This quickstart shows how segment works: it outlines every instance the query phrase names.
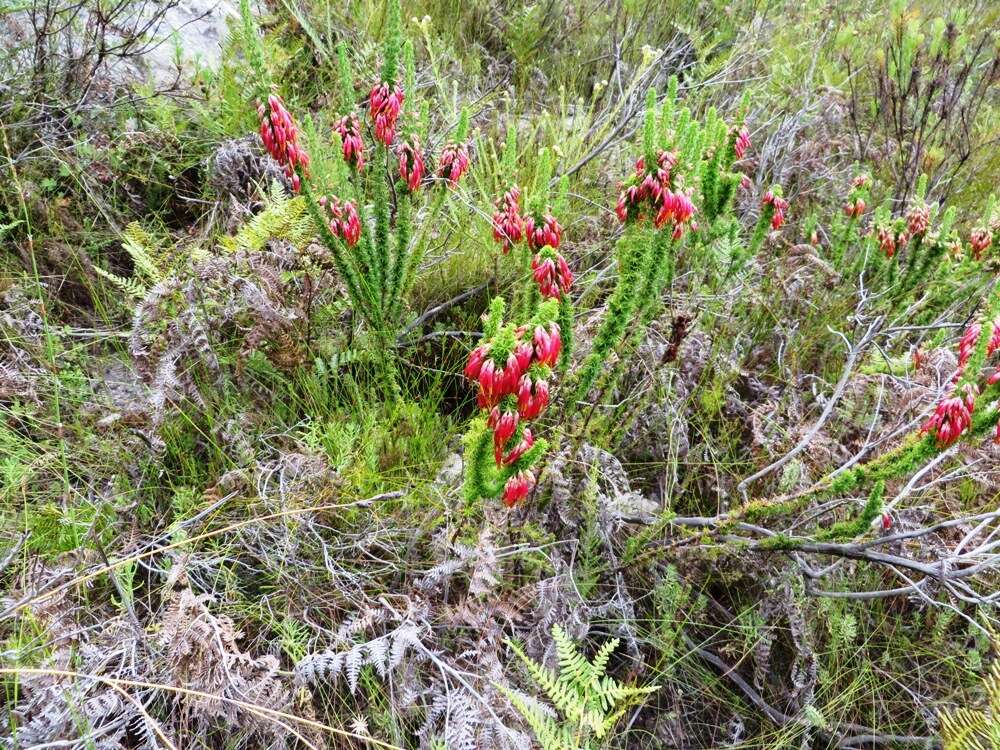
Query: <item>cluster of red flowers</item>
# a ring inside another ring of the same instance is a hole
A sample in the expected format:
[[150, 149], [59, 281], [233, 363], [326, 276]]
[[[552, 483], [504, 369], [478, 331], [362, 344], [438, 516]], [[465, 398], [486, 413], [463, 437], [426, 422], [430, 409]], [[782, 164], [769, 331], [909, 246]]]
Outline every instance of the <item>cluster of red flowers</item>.
[[563, 294], [568, 293], [573, 281], [573, 275], [566, 260], [557, 250], [561, 243], [562, 227], [551, 214], [547, 213], [538, 218], [530, 215], [524, 217], [524, 233], [529, 249], [534, 252], [531, 262], [533, 277], [543, 297], [559, 300]]
[[773, 230], [779, 229], [783, 224], [785, 220], [785, 212], [789, 207], [788, 201], [774, 193], [773, 190], [769, 190], [763, 195], [761, 206], [773, 206], [773, 212], [771, 222], [771, 226]]
[[512, 246], [522, 240], [525, 230], [525, 221], [521, 214], [520, 197], [520, 189], [516, 186], [512, 186], [505, 194], [495, 201], [495, 211], [492, 218], [493, 235], [496, 242], [500, 243], [504, 254], [508, 254]]
[[849, 218], [857, 219], [865, 212], [867, 205], [864, 199], [860, 196], [851, 201], [846, 202], [842, 207], [844, 214]]
[[894, 227], [888, 225], [880, 224], [875, 228], [876, 236], [881, 249], [887, 257], [891, 259], [894, 255], [897, 249], [905, 244], [909, 240], [906, 232], [897, 232]]
[[515, 185], [496, 201], [492, 222], [494, 240], [500, 244], [504, 253], [508, 253], [513, 245], [524, 239], [534, 254], [531, 263], [533, 276], [543, 297], [557, 299], [568, 291], [573, 281], [573, 276], [565, 259], [557, 250], [560, 246], [563, 228], [550, 213], [521, 215], [520, 190]]
[[414, 192], [419, 188], [425, 172], [424, 157], [417, 136], [412, 136], [408, 141], [401, 144], [398, 149], [400, 177], [410, 192]]
[[559, 300], [562, 294], [567, 293], [573, 282], [573, 276], [564, 257], [560, 254], [548, 248], [542, 248], [540, 252], [532, 258], [531, 265], [534, 279], [538, 285], [542, 297]]
[[977, 227], [970, 231], [969, 242], [973, 256], [976, 260], [980, 260], [983, 254], [993, 243], [993, 234], [990, 228], [986, 227]]
[[289, 178], [294, 192], [298, 192], [302, 183], [296, 168], [300, 168], [308, 176], [309, 157], [307, 153], [298, 143], [298, 131], [291, 116], [279, 96], [273, 94], [268, 97], [267, 103], [259, 103], [257, 108], [260, 125], [259, 133], [264, 146], [267, 151], [284, 170], [285, 175]]
[[969, 383], [962, 388], [962, 392], [957, 394], [953, 391], [951, 395], [940, 403], [932, 416], [925, 422], [921, 428], [922, 433], [934, 432], [939, 447], [945, 447], [955, 442], [968, 428], [971, 424], [978, 388], [973, 384]]
[[392, 144], [395, 138], [396, 126], [404, 99], [403, 89], [397, 85], [393, 87], [387, 82], [381, 82], [373, 87], [369, 96], [369, 111], [375, 126], [375, 137], [387, 146]]
[[678, 160], [675, 153], [664, 151], [659, 154], [655, 169], [647, 171], [644, 158], [638, 158], [635, 167], [635, 175], [622, 185], [615, 213], [623, 224], [630, 219], [643, 220], [642, 206], [647, 203], [654, 211], [654, 224], [658, 229], [670, 221], [674, 227], [674, 238], [678, 240], [683, 233], [684, 227], [691, 219], [695, 210], [689, 194], [673, 190], [671, 184], [671, 172]]
[[928, 230], [930, 219], [930, 208], [926, 205], [914, 205], [907, 211], [906, 216], [907, 229], [910, 236], [919, 236], [924, 234]]
[[[495, 464], [498, 468], [511, 467], [535, 444], [530, 428], [523, 424], [537, 418], [549, 402], [548, 374], [559, 358], [561, 343], [559, 325], [553, 321], [549, 325], [536, 325], [529, 339], [526, 327], [517, 328], [514, 347], [504, 359], [503, 352], [493, 352], [491, 343], [484, 343], [473, 350], [464, 371], [465, 376], [479, 385], [477, 401], [480, 408], [489, 412], [487, 423], [493, 434]], [[526, 497], [535, 484], [534, 472], [526, 468], [512, 475], [505, 484], [502, 497], [504, 504], [509, 507]]]
[[[939, 404], [934, 413], [921, 427], [921, 433], [933, 433], [940, 447], [945, 447], [952, 444], [969, 428], [980, 388], [975, 383], [967, 382], [959, 388], [958, 383], [964, 373], [982, 334], [982, 326], [978, 323], [970, 326], [965, 332], [959, 343], [958, 367], [954, 376], [951, 394]], [[986, 353], [987, 359], [1000, 349], [1000, 317], [988, 324], [990, 328], [990, 338], [987, 344]], [[1000, 367], [985, 379], [986, 388], [1000, 382]], [[1000, 422], [995, 433], [995, 440], [1000, 443]]]
[[340, 119], [335, 127], [336, 132], [340, 135], [343, 154], [345, 161], [359, 171], [363, 169], [365, 163], [364, 158], [364, 148], [361, 133], [361, 127], [359, 119], [356, 113], [352, 113]]
[[360, 238], [361, 228], [360, 220], [355, 204], [350, 201], [342, 201], [336, 197], [321, 196], [318, 203], [329, 217], [329, 229], [334, 236], [342, 238], [350, 246], [354, 246]]
[[538, 218], [529, 215], [524, 218], [525, 235], [529, 248], [534, 251], [546, 246], [556, 249], [561, 245], [562, 227], [551, 214], [547, 213]]
[[443, 148], [438, 160], [437, 176], [448, 181], [450, 186], [454, 187], [469, 168], [470, 160], [468, 149], [465, 144], [447, 144]]
[[742, 160], [747, 150], [751, 145], [751, 142], [749, 132], [745, 125], [738, 130], [734, 143], [734, 151], [736, 160]]

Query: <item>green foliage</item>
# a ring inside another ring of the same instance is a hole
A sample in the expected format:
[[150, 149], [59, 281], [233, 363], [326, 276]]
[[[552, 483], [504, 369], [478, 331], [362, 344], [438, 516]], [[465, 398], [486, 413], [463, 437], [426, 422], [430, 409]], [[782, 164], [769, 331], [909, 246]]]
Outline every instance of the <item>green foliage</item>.
[[981, 711], [970, 707], [961, 707], [951, 710], [942, 710], [939, 716], [941, 724], [941, 734], [944, 750], [989, 750], [1000, 746], [1000, 661], [994, 660], [983, 684], [988, 704]]
[[273, 183], [265, 196], [263, 209], [240, 227], [234, 235], [221, 238], [220, 245], [223, 250], [230, 252], [241, 250], [255, 252], [263, 249], [269, 240], [285, 240], [301, 250], [315, 237], [316, 231], [312, 220], [307, 213], [307, 206], [304, 197], [290, 197], [279, 183]]
[[122, 245], [132, 260], [136, 275], [129, 279], [117, 275], [95, 265], [93, 270], [108, 281], [134, 299], [142, 299], [150, 285], [157, 283], [162, 279], [166, 271], [165, 255], [156, 242], [142, 227], [138, 222], [132, 222], [122, 231]]
[[852, 520], [839, 522], [818, 534], [817, 538], [823, 540], [833, 540], [850, 539], [858, 536], [869, 530], [872, 524], [882, 511], [882, 505], [885, 488], [884, 481], [877, 481], [871, 491], [861, 513]]
[[660, 686], [633, 687], [624, 685], [607, 674], [608, 663], [619, 642], [613, 639], [603, 644], [590, 662], [559, 626], [555, 624], [552, 629], [559, 666], [558, 674], [549, 670], [530, 659], [517, 644], [509, 641], [509, 646], [522, 661], [533, 680], [560, 713], [562, 721], [557, 721], [536, 704], [509, 690], [505, 691], [513, 704], [529, 724], [543, 750], [585, 750], [605, 746], [616, 723], [629, 708], [643, 701], [647, 695], [658, 690]]

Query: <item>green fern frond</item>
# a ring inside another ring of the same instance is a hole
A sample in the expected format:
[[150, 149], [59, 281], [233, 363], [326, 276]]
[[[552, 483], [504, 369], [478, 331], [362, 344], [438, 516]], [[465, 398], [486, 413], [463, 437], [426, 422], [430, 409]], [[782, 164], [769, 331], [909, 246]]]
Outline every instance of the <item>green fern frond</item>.
[[148, 287], [162, 280], [167, 272], [166, 255], [157, 242], [138, 222], [130, 222], [122, 232], [121, 239], [122, 248], [128, 253], [133, 263], [134, 278], [123, 277], [94, 265], [95, 272], [130, 297], [137, 299], [145, 297]]
[[658, 686], [638, 687], [623, 685], [606, 673], [610, 657], [620, 642], [616, 638], [602, 645], [592, 661], [588, 661], [561, 627], [556, 625], [552, 629], [560, 671], [556, 674], [529, 658], [517, 644], [509, 642], [510, 647], [524, 664], [529, 674], [564, 719], [561, 725], [541, 710], [510, 691], [505, 691], [531, 728], [543, 750], [578, 750], [595, 747], [591, 740], [604, 740], [624, 713], [649, 693], [658, 690]]
[[991, 750], [1000, 746], [1000, 661], [994, 661], [985, 681], [988, 703], [984, 709], [978, 710], [967, 708], [960, 708], [953, 711], [944, 711], [940, 714], [941, 736], [944, 750]]
[[123, 248], [127, 251], [131, 258], [137, 274], [149, 282], [155, 283], [160, 281], [164, 274], [164, 266], [163, 252], [156, 241], [146, 232], [138, 222], [130, 222], [123, 231], [121, 240]]
[[119, 276], [103, 269], [95, 265], [94, 270], [97, 274], [109, 281], [121, 291], [131, 297], [137, 299], [141, 299], [145, 297], [147, 289], [143, 284], [136, 280]]
[[255, 251], [261, 250], [269, 240], [279, 239], [286, 240], [299, 249], [304, 246], [315, 236], [313, 221], [307, 212], [305, 200], [302, 196], [289, 197], [279, 183], [274, 182], [266, 195], [264, 209], [241, 227], [235, 235], [223, 238], [220, 244], [223, 249], [230, 252], [238, 250]]
[[536, 705], [531, 704], [519, 695], [505, 688], [501, 688], [528, 724], [532, 731], [542, 750], [582, 750], [568, 726], [561, 726], [550, 716], [546, 714]]

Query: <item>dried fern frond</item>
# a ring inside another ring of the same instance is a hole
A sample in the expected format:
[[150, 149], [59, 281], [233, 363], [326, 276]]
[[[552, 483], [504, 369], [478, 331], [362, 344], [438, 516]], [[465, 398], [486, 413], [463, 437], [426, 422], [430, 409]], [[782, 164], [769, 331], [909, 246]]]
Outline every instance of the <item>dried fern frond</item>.
[[336, 680], [338, 676], [344, 675], [351, 693], [357, 689], [361, 671], [364, 666], [372, 666], [380, 677], [386, 678], [390, 671], [400, 667], [408, 650], [420, 648], [420, 631], [416, 625], [406, 622], [383, 636], [357, 644], [346, 650], [330, 650], [306, 656], [295, 667], [296, 679], [301, 683], [315, 685]]

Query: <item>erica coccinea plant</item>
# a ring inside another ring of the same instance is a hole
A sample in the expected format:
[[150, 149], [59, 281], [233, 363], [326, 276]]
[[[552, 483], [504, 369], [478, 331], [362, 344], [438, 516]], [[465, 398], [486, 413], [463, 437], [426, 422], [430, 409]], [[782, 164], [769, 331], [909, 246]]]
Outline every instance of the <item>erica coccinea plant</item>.
[[[635, 161], [634, 170], [621, 184], [615, 212], [625, 228], [615, 250], [618, 267], [618, 280], [608, 300], [606, 310], [588, 355], [577, 372], [573, 401], [585, 400], [601, 374], [605, 373], [597, 400], [615, 385], [627, 360], [644, 337], [646, 329], [658, 311], [662, 295], [672, 279], [674, 253], [687, 234], [697, 228], [695, 220], [698, 210], [694, 198], [702, 148], [700, 128], [687, 111], [675, 117], [676, 80], [672, 79], [665, 104], [658, 111], [655, 92], [648, 93], [641, 154]], [[617, 358], [619, 365], [608, 371], [607, 364]]]
[[992, 438], [1000, 444], [1000, 425], [997, 399], [1000, 399], [1000, 358], [994, 356], [1000, 353], [1000, 292], [994, 292], [994, 300], [982, 321], [974, 323], [967, 328], [959, 342], [958, 351], [958, 365], [950, 384], [948, 393], [937, 406], [934, 412], [921, 428], [921, 433], [933, 436], [939, 447], [947, 447], [954, 443], [973, 428], [973, 417], [978, 408], [989, 419], [996, 423]]
[[[560, 251], [563, 230], [548, 204], [551, 163], [548, 152], [542, 154], [541, 165], [526, 210], [522, 210], [520, 188], [511, 185], [497, 201], [493, 221], [493, 235], [505, 256], [510, 256], [524, 273], [518, 291], [518, 304], [512, 313], [514, 322], [505, 323], [506, 304], [501, 296], [494, 299], [484, 323], [484, 340], [471, 352], [464, 374], [477, 387], [477, 405], [484, 415], [475, 421], [467, 434], [465, 494], [468, 501], [499, 496], [509, 508], [524, 499], [536, 484], [535, 466], [548, 446], [530, 427], [548, 408], [555, 368], [567, 358], [568, 348], [563, 339], [563, 330], [571, 331], [573, 309], [569, 294], [574, 280], [569, 265]], [[514, 137], [510, 133], [504, 161], [511, 161]]]
[[[421, 144], [429, 142], [430, 118], [427, 103], [415, 102], [415, 70], [412, 46], [402, 38], [399, 0], [390, 0], [387, 7], [387, 25], [380, 71], [371, 80], [367, 96], [358, 98], [347, 49], [342, 43], [337, 50], [338, 95], [335, 100], [336, 114], [328, 125], [310, 120], [308, 129], [301, 127], [272, 85], [258, 31], [246, 0], [240, 4], [256, 89], [255, 97], [263, 146], [284, 170], [292, 190], [303, 194], [319, 235], [345, 285], [353, 309], [368, 326], [381, 352], [390, 351], [404, 316], [404, 300], [414, 280], [439, 212], [470, 167], [468, 114], [463, 111], [452, 131], [439, 134], [434, 140], [444, 143], [436, 155], [426, 152]], [[303, 145], [303, 130], [311, 132], [313, 157], [323, 150], [322, 171]]]
[[464, 374], [477, 388], [477, 405], [485, 415], [475, 420], [466, 437], [465, 478], [465, 493], [467, 501], [502, 496], [503, 503], [509, 507], [524, 499], [535, 485], [534, 468], [548, 446], [545, 440], [535, 436], [530, 425], [543, 413], [550, 401], [550, 381], [561, 350], [560, 326], [557, 321], [558, 303], [550, 299], [540, 304], [532, 317], [520, 325], [504, 322], [505, 302], [498, 296], [493, 301], [484, 325], [484, 341], [471, 352]]

